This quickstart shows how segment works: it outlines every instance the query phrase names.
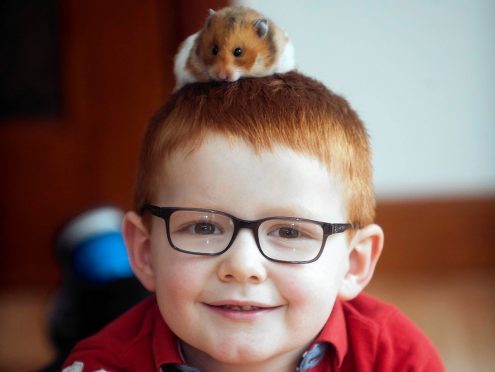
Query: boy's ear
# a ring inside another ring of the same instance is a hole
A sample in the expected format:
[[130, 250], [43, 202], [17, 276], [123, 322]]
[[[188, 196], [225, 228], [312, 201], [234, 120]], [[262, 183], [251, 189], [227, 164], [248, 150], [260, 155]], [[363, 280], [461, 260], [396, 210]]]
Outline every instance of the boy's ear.
[[140, 216], [136, 213], [131, 211], [125, 214], [123, 222], [123, 234], [126, 245], [131, 266], [134, 273], [145, 288], [150, 291], [155, 291], [155, 285], [154, 274], [152, 266], [150, 239], [149, 233]]
[[349, 264], [348, 269], [339, 292], [339, 297], [343, 300], [350, 300], [356, 297], [366, 286], [370, 281], [373, 275], [377, 263], [383, 249], [384, 237], [383, 231], [379, 225], [371, 224], [358, 230], [351, 241], [349, 256]]

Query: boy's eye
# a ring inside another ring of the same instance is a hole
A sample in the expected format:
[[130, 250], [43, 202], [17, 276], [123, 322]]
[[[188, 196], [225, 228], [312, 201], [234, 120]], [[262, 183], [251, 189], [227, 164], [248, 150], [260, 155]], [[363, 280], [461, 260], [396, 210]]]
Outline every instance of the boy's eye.
[[194, 226], [194, 232], [197, 234], [205, 235], [219, 233], [214, 225], [210, 223], [198, 223], [192, 226]]
[[199, 235], [215, 235], [222, 234], [224, 230], [212, 223], [206, 222], [192, 222], [190, 223], [186, 223], [174, 230], [174, 234], [178, 234], [180, 233], [184, 234]]
[[300, 233], [298, 230], [288, 227], [282, 227], [284, 228], [280, 228], [274, 232], [276, 236], [289, 239], [293, 239], [299, 237]]
[[292, 239], [303, 237], [303, 233], [296, 229], [292, 227], [277, 227], [279, 228], [273, 228], [267, 235], [271, 236], [275, 238]]
[[303, 222], [292, 222], [272, 220], [271, 221], [267, 221], [263, 228], [265, 232], [266, 236], [276, 240], [288, 242], [290, 241], [313, 240], [320, 240], [323, 235], [323, 231], [319, 225], [313, 223]]

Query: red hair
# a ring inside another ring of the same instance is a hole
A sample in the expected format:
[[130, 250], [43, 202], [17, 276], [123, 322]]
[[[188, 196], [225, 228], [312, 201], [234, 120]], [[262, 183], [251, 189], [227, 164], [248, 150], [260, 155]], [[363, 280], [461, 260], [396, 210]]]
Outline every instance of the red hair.
[[333, 93], [319, 82], [296, 72], [290, 72], [262, 78], [243, 79], [232, 83], [197, 83], [187, 85], [170, 97], [151, 119], [143, 142], [138, 170], [134, 203], [136, 209], [140, 210], [144, 203], [153, 201], [153, 192], [157, 185], [157, 174], [171, 153], [179, 149], [192, 151], [199, 146], [208, 133], [218, 133], [230, 138], [238, 138], [250, 143], [255, 150], [270, 149], [275, 144], [282, 145], [304, 154], [315, 156], [331, 171], [339, 175], [346, 204], [349, 222], [364, 226], [374, 221], [375, 199], [373, 191], [370, 147], [366, 130], [358, 116], [351, 108], [345, 99]]

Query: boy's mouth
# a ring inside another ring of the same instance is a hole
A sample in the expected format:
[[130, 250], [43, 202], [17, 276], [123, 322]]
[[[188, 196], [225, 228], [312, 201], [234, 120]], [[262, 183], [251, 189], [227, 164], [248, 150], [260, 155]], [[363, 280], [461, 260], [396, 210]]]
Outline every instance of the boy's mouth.
[[270, 314], [282, 306], [271, 306], [267, 304], [255, 303], [247, 303], [225, 302], [221, 302], [205, 304], [210, 310], [226, 319], [233, 321], [246, 322], [253, 322], [263, 318], [265, 315]]
[[204, 303], [209, 307], [216, 309], [237, 312], [254, 312], [266, 310], [272, 310], [280, 306], [272, 306], [261, 304], [245, 304], [239, 303], [241, 304], [233, 303], [212, 303], [208, 304]]

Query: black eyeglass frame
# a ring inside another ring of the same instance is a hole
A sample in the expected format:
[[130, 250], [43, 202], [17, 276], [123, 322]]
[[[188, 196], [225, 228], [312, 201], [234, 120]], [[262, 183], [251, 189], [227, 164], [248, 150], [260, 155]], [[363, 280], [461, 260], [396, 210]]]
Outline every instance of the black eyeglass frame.
[[[331, 223], [296, 217], [276, 216], [268, 217], [256, 220], [246, 220], [238, 218], [225, 212], [211, 209], [172, 207], [161, 207], [145, 203], [140, 211], [141, 216], [146, 211], [157, 217], [161, 218], [165, 221], [166, 233], [168, 241], [172, 248], [180, 252], [188, 254], [204, 256], [217, 256], [223, 254], [231, 247], [237, 236], [240, 229], [245, 228], [250, 229], [253, 233], [258, 249], [264, 258], [274, 262], [296, 264], [305, 264], [313, 262], [319, 259], [326, 244], [328, 236], [344, 232], [349, 229], [358, 229], [359, 225], [347, 223]], [[213, 253], [206, 253], [186, 251], [176, 246], [172, 241], [169, 228], [170, 220], [170, 216], [177, 211], [192, 211], [219, 214], [230, 218], [234, 224], [234, 228], [231, 239], [226, 248], [219, 252]], [[266, 221], [273, 219], [280, 219], [290, 221], [310, 222], [321, 226], [323, 230], [322, 244], [316, 256], [312, 260], [298, 261], [290, 261], [271, 258], [264, 253], [260, 243], [258, 231], [261, 224]]]

